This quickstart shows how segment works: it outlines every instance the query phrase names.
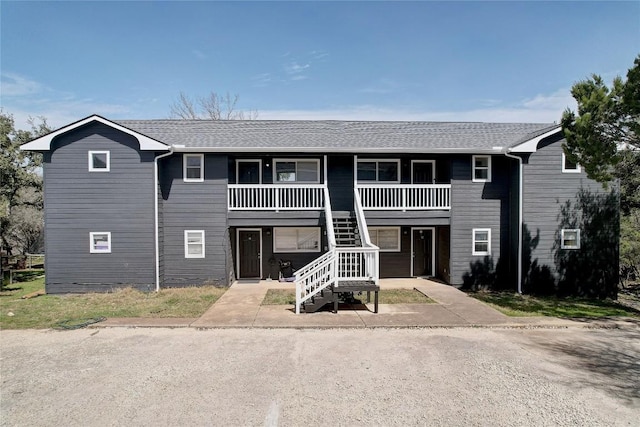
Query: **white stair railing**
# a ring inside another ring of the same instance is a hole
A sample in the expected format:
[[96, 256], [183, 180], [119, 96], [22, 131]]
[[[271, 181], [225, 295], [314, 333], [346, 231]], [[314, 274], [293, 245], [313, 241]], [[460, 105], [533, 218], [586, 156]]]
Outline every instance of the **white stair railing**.
[[295, 306], [296, 314], [300, 314], [301, 305], [326, 288], [336, 283], [337, 276], [336, 247], [335, 233], [333, 227], [333, 219], [329, 194], [326, 184], [323, 188], [324, 208], [328, 243], [329, 251], [295, 272], [296, 296], [296, 302]]

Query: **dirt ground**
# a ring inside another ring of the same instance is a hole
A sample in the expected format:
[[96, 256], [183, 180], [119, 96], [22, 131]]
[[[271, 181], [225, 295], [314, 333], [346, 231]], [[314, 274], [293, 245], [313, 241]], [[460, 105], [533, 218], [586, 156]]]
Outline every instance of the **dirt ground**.
[[632, 325], [621, 329], [344, 329], [322, 330], [270, 329], [87, 329], [67, 332], [47, 331], [0, 331], [0, 426], [122, 426], [262, 425], [267, 426], [325, 425], [536, 426], [637, 426], [640, 419], [640, 328]]

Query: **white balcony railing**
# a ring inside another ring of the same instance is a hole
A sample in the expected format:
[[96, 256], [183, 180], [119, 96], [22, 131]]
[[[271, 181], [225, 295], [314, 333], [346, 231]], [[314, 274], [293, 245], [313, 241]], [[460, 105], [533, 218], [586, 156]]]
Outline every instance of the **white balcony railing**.
[[286, 210], [323, 210], [325, 201], [324, 192], [325, 185], [320, 184], [228, 184], [228, 210], [269, 210], [273, 211]]
[[364, 210], [450, 210], [450, 200], [451, 184], [362, 184], [358, 183], [357, 187]]

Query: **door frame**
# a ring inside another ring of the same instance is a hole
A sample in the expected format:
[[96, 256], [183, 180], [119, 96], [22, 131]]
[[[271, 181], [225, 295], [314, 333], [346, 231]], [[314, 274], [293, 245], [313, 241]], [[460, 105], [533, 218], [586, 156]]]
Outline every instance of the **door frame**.
[[432, 172], [433, 178], [431, 183], [428, 184], [433, 184], [436, 180], [436, 161], [434, 160], [411, 160], [411, 184], [414, 184], [414, 164], [417, 163], [430, 163], [432, 166]]
[[239, 236], [241, 231], [255, 231], [259, 232], [259, 251], [258, 256], [260, 271], [259, 275], [260, 281], [263, 277], [262, 254], [263, 249], [262, 234], [262, 228], [237, 228], [236, 231], [236, 277], [238, 280], [245, 279], [255, 279], [255, 277], [247, 278], [240, 277], [240, 240]]
[[426, 230], [431, 231], [432, 235], [432, 246], [431, 250], [432, 254], [432, 265], [431, 274], [427, 277], [435, 277], [435, 268], [436, 256], [435, 258], [436, 250], [436, 238], [435, 227], [411, 227], [411, 243], [410, 262], [411, 266], [410, 273], [411, 271], [410, 277], [418, 277], [414, 275], [414, 261], [415, 257], [414, 250], [414, 231]]

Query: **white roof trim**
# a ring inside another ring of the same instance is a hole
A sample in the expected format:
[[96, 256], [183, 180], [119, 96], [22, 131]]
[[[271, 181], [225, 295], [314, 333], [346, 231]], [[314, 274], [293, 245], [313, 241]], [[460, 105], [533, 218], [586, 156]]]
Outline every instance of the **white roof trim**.
[[562, 129], [560, 125], [557, 127], [547, 132], [529, 140], [521, 143], [515, 146], [508, 149], [507, 152], [524, 153], [532, 153], [537, 151], [537, 146], [539, 142], [543, 139], [555, 134], [561, 132]]
[[20, 146], [20, 150], [43, 151], [49, 151], [51, 143], [56, 137], [92, 122], [99, 122], [105, 125], [123, 132], [136, 138], [140, 145], [140, 150], [147, 151], [165, 151], [169, 150], [169, 146], [156, 140], [115, 123], [97, 115], [93, 115], [86, 118], [66, 126], [41, 137], [35, 139], [27, 143]]

